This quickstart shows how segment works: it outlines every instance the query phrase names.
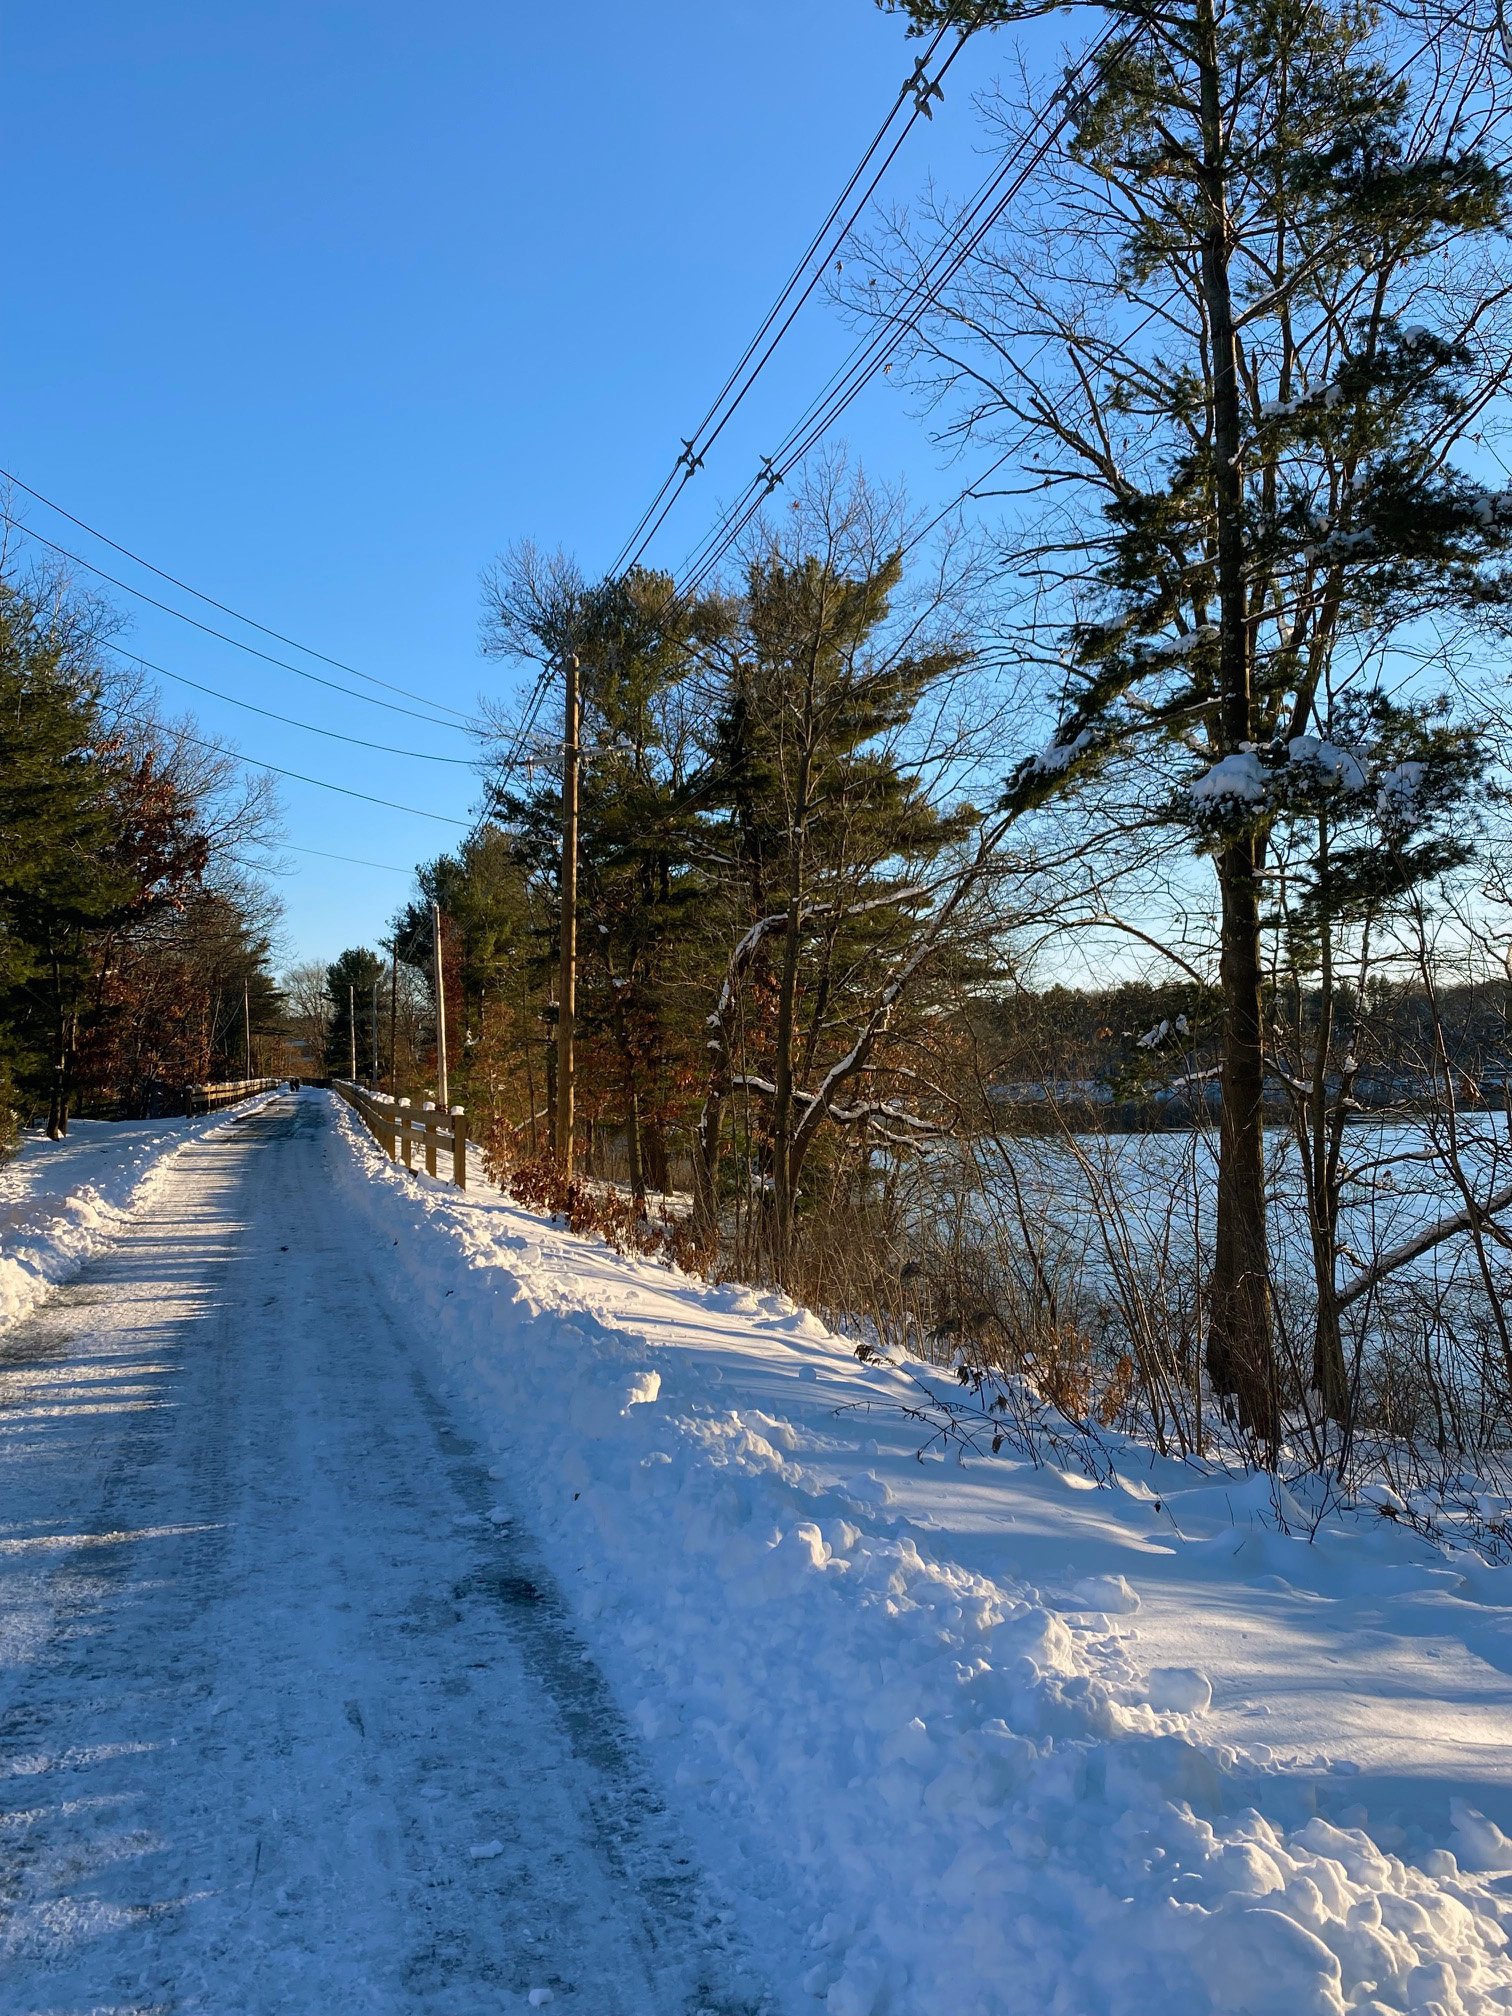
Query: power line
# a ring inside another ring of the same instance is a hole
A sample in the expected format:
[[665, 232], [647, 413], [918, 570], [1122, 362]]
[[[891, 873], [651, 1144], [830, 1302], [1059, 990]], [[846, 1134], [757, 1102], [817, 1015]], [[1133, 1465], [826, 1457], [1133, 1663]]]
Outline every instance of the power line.
[[427, 722], [430, 726], [464, 734], [472, 731], [460, 721], [446, 721], [358, 691], [265, 652], [155, 598], [32, 529], [6, 511], [0, 509], [0, 518], [18, 532], [130, 595], [196, 629], [254, 657], [368, 705]]
[[[771, 493], [832, 426], [899, 347], [943, 286], [949, 283], [1074, 116], [1078, 83], [1118, 33], [1110, 24], [1069, 72], [1028, 130], [986, 178], [879, 330], [870, 331], [826, 382], [772, 456], [767, 457], [735, 503], [685, 563], [686, 578], [667, 606], [685, 605]], [[813, 246], [832, 223], [896, 115], [897, 103], [790, 281], [727, 382], [698, 433], [685, 446], [686, 453], [663, 487], [610, 571], [620, 572], [627, 552], [638, 558], [697, 466], [699, 440], [806, 267]], [[495, 799], [512, 773], [538, 712], [552, 668], [543, 668], [491, 795]], [[965, 491], [925, 529], [930, 531], [971, 492]], [[1008, 458], [1001, 456], [977, 481], [983, 481]], [[738, 397], [743, 398], [758, 374], [753, 372]], [[807, 299], [819, 276], [815, 273], [801, 299]], [[486, 810], [469, 833], [473, 838], [487, 816]], [[963, 32], [949, 60], [953, 60], [966, 36]], [[877, 184], [874, 177], [858, 214]], [[1031, 136], [1040, 127], [1046, 128], [1036, 143]], [[939, 46], [943, 28], [927, 54]], [[1060, 116], [1047, 125], [1059, 104]], [[774, 344], [762, 355], [763, 366]]]
[[103, 544], [196, 599], [264, 635], [357, 678], [450, 715], [465, 723], [469, 718], [459, 711], [368, 673], [306, 645], [234, 609], [170, 573], [87, 523], [7, 470], [0, 468], [0, 480], [9, 483]]
[[275, 844], [279, 851], [290, 851], [318, 858], [410, 877], [415, 873], [414, 868], [376, 862], [359, 857], [353, 857], [283, 841]]
[[[1085, 87], [1082, 80], [1112, 46], [1119, 52], [1133, 45], [1140, 30], [1125, 30], [1115, 21], [1104, 28], [1071, 68], [1030, 125], [982, 184], [888, 316], [883, 330], [864, 337], [819, 393], [773, 455], [767, 456], [732, 506], [684, 563], [684, 585], [668, 607], [687, 602], [759, 511], [768, 496], [823, 437], [894, 354], [1012, 202], [1073, 119]], [[1008, 458], [1005, 454], [977, 479], [979, 484]], [[1159, 311], [1153, 309], [1138, 326], [1143, 330]], [[972, 493], [963, 491], [942, 517]], [[1036, 127], [1046, 129], [1032, 141]], [[1406, 74], [1405, 61], [1395, 75]]]
[[208, 696], [299, 730], [378, 752], [421, 761], [472, 768], [476, 759], [447, 756], [382, 744], [305, 722], [210, 687], [134, 653], [112, 646], [118, 655], [157, 675], [167, 678]]
[[[927, 68], [950, 30], [948, 23], [940, 27], [896, 97], [866, 151], [797, 262], [794, 269], [692, 435], [684, 441], [682, 452], [611, 566], [610, 575], [620, 575], [639, 560], [683, 490], [748, 394], [827, 269], [829, 259], [849, 234], [920, 117], [932, 117], [931, 100], [942, 95], [941, 83], [969, 37], [970, 27], [958, 29], [956, 42], [932, 80]], [[913, 109], [867, 186], [827, 248], [836, 221], [884, 141], [896, 115], [912, 95]], [[786, 307], [788, 311], [760, 356], [756, 355]], [[809, 276], [790, 308], [787, 304], [807, 272]]]
[[389, 809], [466, 829], [468, 821], [404, 804], [246, 756], [196, 736], [177, 726], [167, 726], [151, 718], [122, 709], [120, 718], [130, 720], [203, 750], [269, 773]]
[[[834, 372], [726, 514], [685, 563], [683, 586], [669, 597], [667, 611], [687, 602], [786, 475], [816, 444], [884, 366], [1021, 189], [1075, 114], [1080, 82], [1119, 32], [1110, 24], [1069, 71], [1028, 129], [984, 180], [878, 330], [869, 331]], [[513, 772], [540, 707], [552, 667], [544, 666], [489, 797], [493, 803]], [[915, 546], [972, 493], [968, 487], [909, 543]], [[644, 516], [630, 544], [641, 534], [637, 555], [667, 516], [676, 491], [648, 532]], [[1009, 458], [1005, 452], [975, 480], [983, 483]], [[685, 478], [693, 473], [695, 437], [683, 462]], [[471, 841], [487, 818], [487, 807], [468, 834]], [[748, 360], [761, 340], [761, 332], [745, 352]]]
[[[1119, 32], [1114, 24], [1104, 29], [1037, 115], [1033, 125], [997, 165], [960, 213], [880, 327], [863, 337], [770, 456], [766, 457], [731, 507], [685, 562], [683, 586], [677, 599], [686, 604], [773, 491], [834, 424], [896, 352], [931, 303], [937, 299], [1055, 143], [1075, 112], [1079, 82]], [[1036, 128], [1045, 128], [1038, 139], [1031, 139]]]
[[537, 719], [552, 677], [554, 666], [549, 661], [541, 667], [507, 754], [495, 770], [494, 779], [488, 784], [483, 809], [470, 827], [464, 849], [477, 838], [522, 759], [527, 741]]

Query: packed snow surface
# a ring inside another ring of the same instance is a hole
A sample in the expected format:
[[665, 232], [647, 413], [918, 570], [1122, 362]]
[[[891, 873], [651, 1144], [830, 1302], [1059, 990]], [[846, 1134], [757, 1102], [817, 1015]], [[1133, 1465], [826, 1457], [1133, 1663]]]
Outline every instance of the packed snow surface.
[[307, 1094], [186, 1142], [119, 1237], [0, 1346], [0, 2011], [28, 2016], [488, 2016], [550, 2004], [602, 2016], [758, 2016], [774, 2008], [707, 1887], [539, 1556], [512, 1516], [495, 1518], [504, 1489], [443, 1405], [423, 1329], [388, 1297], [402, 1261], [361, 1234], [332, 1177], [351, 1165], [321, 1097]]
[[422, 1311], [474, 1429], [494, 1445], [623, 1704], [724, 1879], [781, 1917], [803, 1995], [835, 2016], [1116, 2016], [1411, 2011], [1427, 2016], [1484, 2016], [1511, 2008], [1512, 1613], [1501, 1571], [1435, 1550], [1374, 1505], [1311, 1525], [1266, 1479], [1234, 1484], [1123, 1447], [1114, 1488], [1006, 1456], [966, 1464], [921, 1448], [930, 1432], [907, 1411], [951, 1382], [927, 1366], [865, 1367], [812, 1316], [739, 1286], [710, 1287], [571, 1237], [491, 1194], [464, 1198], [396, 1172], [344, 1113], [346, 1195], [375, 1240], [399, 1240], [394, 1295]]
[[96, 1250], [122, 1229], [131, 1210], [145, 1201], [166, 1162], [188, 1142], [235, 1123], [235, 1119], [265, 1103], [261, 1097], [231, 1111], [196, 1119], [164, 1119], [138, 1122], [72, 1121], [67, 1137], [54, 1142], [38, 1131], [26, 1130], [17, 1154], [0, 1162], [0, 1328], [15, 1322], [55, 1284], [74, 1274]]
[[1381, 2016], [1486, 2016], [1512, 2008], [1512, 1617], [1501, 1572], [1428, 1546], [1378, 1502], [1311, 1526], [1279, 1487], [1207, 1476], [1119, 1444], [1113, 1487], [1005, 1454], [964, 1463], [925, 1442], [949, 1377], [922, 1365], [864, 1366], [816, 1320], [780, 1299], [623, 1259], [481, 1189], [467, 1196], [394, 1168], [337, 1101], [313, 1091], [177, 1158], [119, 1243], [14, 1334], [0, 1559], [7, 1694], [25, 1731], [8, 1764], [15, 1883], [6, 1974], [17, 2009], [373, 2010], [790, 2011], [842, 2016]]

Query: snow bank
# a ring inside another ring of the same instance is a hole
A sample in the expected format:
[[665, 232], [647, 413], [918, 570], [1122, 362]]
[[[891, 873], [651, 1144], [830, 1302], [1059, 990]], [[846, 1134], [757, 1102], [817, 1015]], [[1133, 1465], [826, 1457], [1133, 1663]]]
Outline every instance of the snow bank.
[[56, 1143], [39, 1134], [26, 1134], [19, 1155], [0, 1165], [0, 1331], [20, 1320], [52, 1286], [73, 1276], [99, 1248], [118, 1233], [126, 1217], [143, 1202], [166, 1161], [187, 1143], [266, 1102], [259, 1098], [233, 1110], [195, 1119], [169, 1119], [146, 1122], [73, 1121], [67, 1138]]
[[1182, 1507], [1187, 1534], [1198, 1530], [1204, 1499], [1226, 1500], [1192, 1557], [1211, 1566], [1214, 1614], [1178, 1620], [1196, 1657], [1143, 1665], [1142, 1563], [1163, 1573], [1181, 1541], [1160, 1486], [1088, 1493], [1082, 1479], [1027, 1473], [1005, 1541], [1001, 1514], [990, 1553], [970, 1540], [976, 1509], [1000, 1472], [897, 1463], [891, 1477], [919, 1475], [936, 1513], [903, 1505], [880, 1452], [914, 1389], [904, 1371], [861, 1367], [810, 1315], [738, 1287], [713, 1287], [620, 1259], [488, 1194], [464, 1198], [392, 1168], [342, 1108], [334, 1110], [334, 1168], [361, 1227], [397, 1252], [393, 1294], [434, 1339], [459, 1405], [499, 1454], [501, 1483], [533, 1526], [617, 1693], [678, 1795], [685, 1821], [709, 1862], [778, 1934], [765, 1941], [781, 2006], [830, 2016], [1491, 2016], [1512, 2006], [1511, 1906], [1497, 1882], [1506, 1836], [1469, 1800], [1455, 1813], [1455, 1847], [1408, 1858], [1321, 1808], [1316, 1778], [1294, 1773], [1305, 1808], [1286, 1823], [1262, 1813], [1257, 1789], [1286, 1757], [1218, 1740], [1209, 1727], [1212, 1684], [1200, 1651], [1227, 1589], [1313, 1553], [1301, 1540], [1259, 1544], [1237, 1567], [1246, 1487], [1208, 1485]]

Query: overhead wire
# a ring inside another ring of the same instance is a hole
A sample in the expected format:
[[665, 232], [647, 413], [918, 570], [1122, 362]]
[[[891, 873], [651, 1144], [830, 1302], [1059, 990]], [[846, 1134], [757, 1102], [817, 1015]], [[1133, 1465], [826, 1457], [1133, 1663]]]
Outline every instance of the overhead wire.
[[[361, 680], [413, 700], [465, 723], [470, 718], [459, 710], [372, 675], [286, 635], [220, 601], [164, 569], [94, 527], [5, 468], [0, 468], [0, 482], [10, 484], [104, 545], [187, 594], [252, 629], [310, 657]], [[26, 535], [29, 528], [5, 513], [6, 520]]]
[[166, 724], [129, 709], [120, 709], [117, 717], [155, 730], [176, 740], [243, 765], [402, 813], [465, 829], [468, 821], [426, 809], [408, 805], [252, 757], [197, 736], [174, 724]]
[[362, 692], [263, 651], [168, 604], [112, 574], [0, 509], [0, 519], [28, 538], [146, 604], [253, 657], [367, 705], [426, 722], [433, 727], [461, 733], [475, 732], [463, 721], [444, 720]]
[[299, 720], [216, 689], [119, 646], [111, 646], [116, 655], [158, 676], [172, 680], [202, 694], [295, 729], [381, 753], [408, 759], [468, 768], [475, 767], [475, 758], [449, 756], [384, 744]]
[[822, 388], [773, 454], [762, 458], [761, 467], [685, 563], [678, 600], [686, 604], [760, 509], [766, 499], [841, 416], [900, 347], [1020, 190], [1074, 116], [1081, 80], [1120, 31], [1110, 23], [1076, 63], [1023, 136], [988, 175], [880, 325], [863, 337]]
[[541, 667], [511, 741], [509, 752], [497, 766], [486, 788], [483, 807], [469, 828], [464, 849], [476, 840], [491, 812], [497, 808], [504, 789], [513, 776], [524, 756], [526, 745], [550, 685], [555, 666], [549, 661]]
[[631, 566], [657, 527], [646, 527], [674, 482], [680, 489], [698, 467], [702, 457], [694, 452], [705, 433], [817, 252], [839, 212], [880, 145], [913, 84], [917, 82], [948, 30], [942, 26], [902, 87], [862, 157], [813, 236], [691, 436], [684, 440], [684, 449], [610, 567], [611, 577]]
[[318, 858], [410, 877], [414, 872], [413, 868], [372, 861], [361, 857], [352, 857], [342, 854], [314, 848], [286, 841], [269, 843], [273, 849], [280, 852], [293, 852]]
[[[863, 338], [833, 374], [774, 454], [766, 456], [735, 502], [683, 564], [684, 587], [669, 607], [688, 601], [786, 475], [805, 457], [891, 357], [1008, 207], [1074, 116], [1084, 77], [1111, 46], [1128, 47], [1139, 33], [1109, 22], [1077, 60], [1025, 132], [985, 180], [902, 298], [916, 297], [905, 314], [895, 309], [887, 319], [894, 327]], [[1060, 104], [1063, 109], [1023, 158], [1031, 137]], [[965, 491], [940, 516], [946, 516], [971, 493]], [[944, 252], [949, 254], [943, 271], [931, 271]], [[1142, 330], [1158, 311], [1152, 310], [1139, 326]], [[1409, 66], [1404, 62], [1394, 75], [1400, 78]]]
[[[1015, 147], [996, 165], [878, 330], [867, 333], [830, 377], [733, 505], [691, 555], [669, 606], [686, 605], [770, 494], [876, 376], [1000, 216], [1074, 115], [1077, 85], [1119, 31], [1110, 24], [1080, 58]], [[641, 557], [701, 460], [748, 393], [827, 266], [828, 251], [732, 402], [721, 412], [880, 146], [910, 88], [905, 86], [866, 152], [692, 437], [684, 442], [684, 453], [618, 553], [610, 572], [615, 576]], [[492, 805], [518, 764], [554, 668], [543, 666], [509, 750], [489, 790]], [[921, 95], [910, 118], [842, 229], [841, 240], [847, 236], [928, 100]], [[925, 68], [948, 30], [939, 30], [909, 84], [929, 89]], [[934, 82], [935, 87], [968, 38], [964, 29]], [[971, 493], [967, 489], [930, 523], [930, 531]], [[975, 481], [982, 482], [1007, 459], [1005, 454]], [[468, 834], [473, 839], [487, 817], [486, 808]], [[1047, 128], [1031, 147], [1031, 137], [1039, 127]], [[1061, 114], [1046, 126], [1058, 104]]]
[[[954, 45], [932, 79], [928, 68], [954, 24], [942, 24], [898, 93], [862, 157], [804, 249], [787, 280], [725, 380], [663, 484], [620, 549], [609, 571], [615, 577], [637, 562], [663, 523], [683, 488], [743, 402], [826, 271], [833, 251], [847, 238], [918, 119], [930, 115], [931, 100], [940, 96], [942, 80], [969, 38], [970, 28], [957, 28]], [[554, 668], [543, 666], [508, 752], [498, 767], [485, 808], [468, 835], [473, 839], [517, 768]], [[911, 94], [914, 108], [829, 247], [826, 242]], [[835, 382], [833, 376], [819, 396], [823, 404]]]
[[[1094, 41], [1037, 116], [1030, 134], [1065, 100], [1066, 108], [1024, 160], [1029, 134], [995, 167], [902, 298], [914, 301], [906, 316], [893, 309], [881, 334], [869, 332], [828, 379], [734, 505], [693, 553], [668, 608], [687, 603], [771, 492], [834, 423], [882, 367], [1000, 215], [1072, 116], [1074, 87], [1118, 31], [1110, 26]], [[940, 29], [771, 308], [655, 498], [622, 547], [610, 572], [616, 576], [639, 558], [667, 516], [681, 490], [750, 389], [828, 265], [828, 251], [728, 409], [720, 411], [779, 316], [884, 139], [911, 86], [921, 89], [915, 110], [842, 229], [841, 242], [847, 236], [928, 100], [967, 38], [965, 29], [931, 85], [926, 68], [948, 30]], [[484, 810], [468, 835], [474, 839], [518, 764], [554, 668], [543, 666], [506, 757], [499, 767]], [[967, 490], [931, 523], [930, 530], [970, 495]], [[1008, 459], [1001, 455], [978, 483]]]
[[[942, 24], [901, 89], [862, 157], [796, 263], [791, 274], [691, 436], [685, 439], [682, 452], [610, 567], [611, 576], [620, 575], [639, 560], [672, 509], [682, 491], [752, 389], [776, 349], [828, 269], [829, 260], [851, 231], [920, 117], [932, 117], [931, 100], [940, 96], [943, 79], [969, 38], [970, 28], [957, 28], [955, 44], [932, 79], [927, 69], [954, 24]], [[911, 95], [914, 107], [849, 216], [835, 233], [836, 222]], [[792, 300], [807, 272], [807, 282]], [[772, 332], [786, 307], [786, 316]]]

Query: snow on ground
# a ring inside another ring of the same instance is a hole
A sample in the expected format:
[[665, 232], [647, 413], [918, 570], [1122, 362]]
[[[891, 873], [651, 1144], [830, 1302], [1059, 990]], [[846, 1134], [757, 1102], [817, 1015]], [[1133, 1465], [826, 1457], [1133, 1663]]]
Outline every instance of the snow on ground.
[[1512, 1600], [1503, 1572], [1439, 1550], [1370, 1509], [1281, 1532], [1266, 1481], [1237, 1485], [1122, 1450], [1122, 1479], [1108, 1490], [1019, 1459], [917, 1460], [928, 1431], [904, 1411], [942, 1376], [923, 1367], [866, 1368], [810, 1314], [736, 1286], [708, 1286], [574, 1238], [487, 1190], [466, 1197], [393, 1168], [342, 1108], [341, 1192], [374, 1248], [396, 1248], [390, 1293], [428, 1328], [469, 1428], [497, 1453], [501, 1498], [532, 1526], [618, 1698], [657, 1761], [706, 1864], [746, 1897], [795, 2007], [841, 2016], [1211, 2016], [1486, 2015], [1512, 2006]]
[[54, 1142], [38, 1131], [26, 1130], [18, 1154], [0, 1163], [0, 1330], [18, 1321], [56, 1284], [73, 1276], [93, 1253], [121, 1231], [129, 1214], [145, 1202], [168, 1159], [189, 1141], [236, 1121], [265, 1102], [260, 1098], [230, 1111], [199, 1118], [125, 1122], [74, 1120], [65, 1139]]
[[436, 1363], [414, 1312], [388, 1296], [400, 1269], [391, 1247], [357, 1233], [331, 1167], [350, 1163], [322, 1098], [278, 1099], [241, 1122], [191, 1137], [111, 1244], [2, 1340], [0, 1385], [0, 2012], [21, 2016], [494, 2016], [548, 2006], [568, 2016], [778, 2016], [728, 1906], [710, 1890], [526, 1531], [499, 1513], [500, 1484], [436, 1396]]

